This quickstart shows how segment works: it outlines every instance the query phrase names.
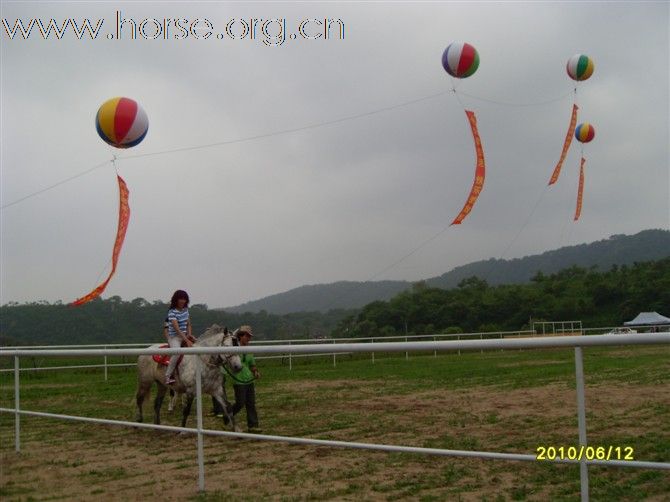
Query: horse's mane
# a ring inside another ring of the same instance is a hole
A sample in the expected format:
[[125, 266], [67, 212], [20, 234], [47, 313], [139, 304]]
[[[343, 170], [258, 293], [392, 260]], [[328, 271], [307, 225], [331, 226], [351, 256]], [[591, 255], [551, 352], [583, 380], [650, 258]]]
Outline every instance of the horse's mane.
[[219, 345], [222, 337], [225, 332], [225, 328], [218, 325], [218, 324], [214, 324], [206, 329], [204, 333], [198, 339], [195, 345], [200, 346], [212, 346]]

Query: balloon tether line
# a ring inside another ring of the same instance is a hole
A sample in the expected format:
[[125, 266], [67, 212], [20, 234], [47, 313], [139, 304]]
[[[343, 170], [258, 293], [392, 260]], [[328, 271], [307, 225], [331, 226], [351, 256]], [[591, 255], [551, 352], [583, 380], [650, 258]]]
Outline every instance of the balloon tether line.
[[525, 221], [520, 228], [516, 234], [512, 239], [498, 258], [494, 260], [491, 266], [484, 276], [484, 280], [488, 280], [491, 273], [495, 267], [497, 260], [503, 260], [505, 256], [509, 250], [519, 237], [523, 231], [530, 222], [540, 203], [547, 191], [549, 186], [546, 184], [544, 188]]
[[[448, 92], [453, 92], [463, 107], [464, 107], [457, 90], [457, 83], [452, 78], [452, 85], [450, 91], [445, 91], [374, 110], [329, 121], [304, 126], [225, 141], [203, 145], [198, 145], [168, 150], [119, 157], [115, 159], [120, 161], [143, 157], [153, 156], [223, 146], [262, 139], [326, 126], [343, 122], [353, 120], [396, 109], [430, 99], [436, 98], [444, 95]], [[4, 205], [0, 206], [0, 211], [18, 203], [50, 190], [102, 167], [111, 161], [106, 161], [87, 170], [31, 193]], [[519, 103], [515, 104], [499, 102], [464, 93], [460, 95], [484, 101], [512, 106], [533, 106], [563, 99], [564, 96], [540, 103]]]

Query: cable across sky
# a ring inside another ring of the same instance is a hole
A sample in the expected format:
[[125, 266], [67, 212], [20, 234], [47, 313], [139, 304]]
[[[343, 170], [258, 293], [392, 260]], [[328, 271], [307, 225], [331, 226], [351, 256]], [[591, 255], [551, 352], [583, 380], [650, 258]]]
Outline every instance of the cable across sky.
[[525, 103], [510, 103], [483, 98], [451, 89], [394, 104], [360, 113], [329, 120], [286, 129], [228, 140], [205, 144], [188, 146], [177, 148], [124, 156], [118, 156], [95, 165], [79, 173], [59, 181], [53, 184], [35, 191], [6, 204], [0, 205], [0, 211], [8, 208], [67, 183], [101, 168], [115, 161], [120, 162], [125, 160], [150, 157], [188, 151], [193, 151], [231, 145], [279, 136], [329, 126], [372, 116], [388, 112], [454, 93], [461, 94], [469, 98], [491, 103], [507, 106], [516, 106], [520, 107], [531, 106], [538, 106], [555, 102], [564, 99], [572, 93], [567, 93], [562, 96], [539, 102]]

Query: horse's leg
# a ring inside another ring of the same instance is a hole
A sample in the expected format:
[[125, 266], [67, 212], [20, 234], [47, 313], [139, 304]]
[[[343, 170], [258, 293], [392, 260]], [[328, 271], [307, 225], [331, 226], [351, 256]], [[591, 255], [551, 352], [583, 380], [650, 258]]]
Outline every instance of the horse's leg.
[[151, 369], [147, 368], [146, 361], [145, 362], [141, 355], [138, 359], [138, 375], [136, 397], [136, 422], [143, 422], [143, 402], [150, 397], [153, 380], [151, 376]]
[[154, 424], [160, 424], [160, 411], [165, 395], [167, 391], [167, 387], [161, 382], [157, 380], [158, 389], [156, 398], [154, 404]]
[[143, 422], [143, 403], [145, 399], [150, 396], [151, 387], [151, 383], [148, 385], [140, 383], [137, 390], [136, 395], [136, 405], [137, 409], [136, 414], [136, 422]]
[[170, 389], [170, 397], [168, 407], [168, 411], [171, 412], [174, 410], [176, 399], [177, 401], [178, 394], [172, 389]]
[[183, 409], [181, 427], [185, 427], [187, 419], [190, 414], [191, 407], [194, 399], [194, 396], [190, 395], [191, 394], [186, 394], [186, 402]]
[[224, 397], [220, 395], [213, 395], [212, 396], [217, 402], [221, 408], [224, 412], [223, 421], [225, 425], [231, 424], [234, 431], [235, 429], [234, 415], [231, 413], [228, 401]]
[[[222, 393], [223, 399], [226, 405], [225, 408], [228, 420], [231, 426], [233, 431], [238, 432], [237, 427], [235, 421], [235, 414], [233, 409], [233, 405], [229, 401], [227, 397], [227, 392], [225, 384], [225, 380], [222, 384]], [[225, 419], [224, 422], [225, 424]]]

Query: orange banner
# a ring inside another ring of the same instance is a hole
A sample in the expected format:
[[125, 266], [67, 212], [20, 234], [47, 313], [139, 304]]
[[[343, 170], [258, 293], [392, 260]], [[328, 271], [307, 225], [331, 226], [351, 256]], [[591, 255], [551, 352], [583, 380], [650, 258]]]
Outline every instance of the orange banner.
[[485, 162], [483, 149], [477, 127], [475, 113], [468, 110], [464, 110], [470, 123], [475, 146], [477, 160], [474, 181], [468, 198], [464, 206], [461, 211], [451, 224], [452, 225], [460, 224], [470, 212], [483, 188], [485, 177]]
[[555, 183], [559, 177], [561, 168], [571, 143], [576, 127], [578, 106], [575, 104], [573, 104], [572, 114], [569, 128], [565, 139], [563, 148], [561, 156], [553, 172], [550, 180], [548, 185], [551, 185]]
[[124, 240], [129, 221], [130, 214], [130, 210], [128, 201], [129, 197], [129, 192], [125, 182], [121, 177], [117, 175], [117, 179], [119, 187], [119, 215], [117, 233], [112, 256], [112, 268], [107, 279], [86, 295], [76, 300], [69, 305], [76, 306], [82, 305], [96, 298], [104, 291], [116, 270], [118, 260]]
[[585, 160], [582, 156], [581, 160], [579, 181], [578, 190], [577, 204], [574, 219], [573, 221], [577, 221], [581, 215], [584, 183], [584, 168]]

